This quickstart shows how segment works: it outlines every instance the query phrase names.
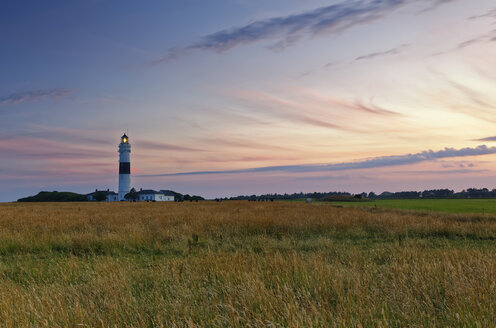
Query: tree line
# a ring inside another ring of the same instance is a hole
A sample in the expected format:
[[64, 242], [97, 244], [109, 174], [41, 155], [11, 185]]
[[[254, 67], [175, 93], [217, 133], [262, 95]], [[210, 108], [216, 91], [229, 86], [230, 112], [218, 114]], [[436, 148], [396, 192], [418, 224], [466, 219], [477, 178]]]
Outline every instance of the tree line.
[[411, 191], [391, 192], [385, 191], [379, 194], [372, 192], [364, 192], [356, 194], [352, 194], [348, 192], [319, 192], [283, 194], [278, 194], [244, 195], [227, 198], [227, 197], [222, 200], [261, 200], [265, 199], [284, 200], [304, 199], [308, 198], [315, 199], [334, 199], [339, 200], [348, 198], [363, 199], [418, 199], [422, 198], [427, 199], [438, 199], [442, 198], [447, 199], [451, 198], [455, 199], [472, 198], [496, 198], [496, 189], [489, 190], [488, 188], [476, 189], [478, 188], [469, 188], [459, 192], [449, 189], [436, 189], [420, 191]]
[[[385, 191], [379, 194], [372, 192], [364, 192], [356, 194], [352, 194], [348, 192], [321, 192], [301, 193], [284, 194], [272, 193], [257, 195], [243, 195], [232, 197], [217, 198], [216, 200], [248, 200], [252, 201], [263, 200], [286, 200], [305, 199], [309, 198], [314, 199], [344, 200], [349, 199], [421, 199], [438, 199], [442, 198], [447, 199], [486, 198], [496, 198], [496, 189], [489, 190], [488, 188], [469, 188], [459, 192], [449, 189], [436, 189], [420, 191], [411, 191], [391, 192]], [[75, 193], [54, 191], [52, 192], [43, 191], [36, 195], [19, 199], [18, 202], [75, 202], [87, 201], [87, 196]], [[192, 201], [205, 200], [200, 196], [185, 194], [185, 195], [173, 191], [174, 195], [175, 201]], [[128, 200], [138, 199], [138, 194], [135, 190], [126, 195]], [[96, 200], [102, 201], [106, 199], [106, 195], [102, 192], [99, 198], [97, 194]]]
[[496, 198], [496, 189], [489, 190], [488, 188], [469, 188], [459, 192], [449, 189], [439, 189], [425, 190], [421, 192], [417, 191], [388, 192], [384, 192], [378, 195], [377, 195], [372, 192], [367, 194], [367, 198], [374, 199], [413, 199], [417, 198], [432, 199], [444, 198], [447, 199], [451, 198], [455, 199], [474, 198]]

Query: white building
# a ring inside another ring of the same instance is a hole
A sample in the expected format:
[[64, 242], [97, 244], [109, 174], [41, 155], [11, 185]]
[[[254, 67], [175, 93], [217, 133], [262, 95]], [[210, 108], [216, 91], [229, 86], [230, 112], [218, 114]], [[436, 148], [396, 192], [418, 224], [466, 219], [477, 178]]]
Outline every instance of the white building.
[[163, 194], [165, 198], [165, 201], [175, 201], [175, 197], [174, 192], [173, 192], [169, 190], [160, 190], [159, 192]]
[[138, 193], [139, 196], [138, 200], [141, 201], [160, 201], [158, 202], [165, 201], [174, 201], [174, 196], [172, 193], [166, 195], [160, 191], [150, 190], [145, 190], [141, 189]]
[[[174, 192], [167, 190], [156, 191], [154, 190], [145, 190], [141, 189], [137, 192], [138, 196], [137, 201], [146, 201], [161, 202], [166, 201], [175, 202]], [[86, 195], [89, 201], [103, 200], [97, 196], [97, 194], [101, 195], [105, 197], [104, 201], [111, 202], [116, 202], [120, 201], [119, 194], [113, 191], [108, 190], [95, 190], [95, 191]]]
[[103, 194], [105, 197], [105, 201], [119, 201], [118, 196], [118, 194], [108, 189], [99, 191], [98, 189], [94, 190], [96, 191], [86, 195], [87, 196], [89, 201], [96, 201], [97, 199], [97, 194]]

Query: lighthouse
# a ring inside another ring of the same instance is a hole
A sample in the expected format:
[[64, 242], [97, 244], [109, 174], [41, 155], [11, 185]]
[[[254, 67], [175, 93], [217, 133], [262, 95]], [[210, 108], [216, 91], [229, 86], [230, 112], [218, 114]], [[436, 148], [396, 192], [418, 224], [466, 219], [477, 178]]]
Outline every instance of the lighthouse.
[[121, 141], [118, 148], [119, 156], [119, 181], [118, 194], [119, 200], [125, 200], [124, 196], [130, 192], [130, 159], [131, 147], [128, 136], [125, 134], [121, 137]]

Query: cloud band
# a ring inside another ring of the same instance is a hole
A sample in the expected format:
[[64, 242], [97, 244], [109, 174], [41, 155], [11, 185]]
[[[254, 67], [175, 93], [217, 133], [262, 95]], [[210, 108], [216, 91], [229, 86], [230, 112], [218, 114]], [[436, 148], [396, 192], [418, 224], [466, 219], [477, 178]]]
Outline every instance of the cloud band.
[[437, 151], [429, 150], [417, 153], [401, 155], [377, 157], [354, 162], [349, 162], [330, 164], [323, 164], [313, 165], [311, 164], [303, 165], [270, 166], [264, 167], [234, 170], [212, 171], [203, 171], [142, 175], [137, 177], [161, 177], [199, 175], [228, 174], [250, 173], [273, 172], [303, 173], [352, 170], [373, 168], [397, 166], [412, 164], [439, 159], [446, 158], [487, 155], [496, 153], [496, 147], [488, 147], [484, 144], [474, 148], [465, 148], [459, 149], [451, 148], [447, 148]]

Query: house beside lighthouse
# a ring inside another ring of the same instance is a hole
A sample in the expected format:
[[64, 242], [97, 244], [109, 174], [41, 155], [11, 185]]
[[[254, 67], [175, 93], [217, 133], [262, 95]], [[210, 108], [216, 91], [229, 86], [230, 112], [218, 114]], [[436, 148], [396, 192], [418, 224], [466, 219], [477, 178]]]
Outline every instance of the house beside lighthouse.
[[131, 183], [130, 176], [130, 159], [131, 147], [128, 136], [125, 134], [121, 137], [121, 141], [118, 148], [119, 156], [119, 175], [118, 198], [120, 201], [125, 199], [125, 195], [130, 192], [131, 188], [130, 183]]

